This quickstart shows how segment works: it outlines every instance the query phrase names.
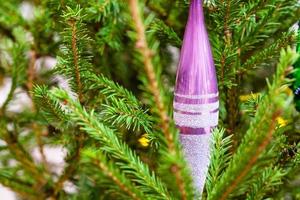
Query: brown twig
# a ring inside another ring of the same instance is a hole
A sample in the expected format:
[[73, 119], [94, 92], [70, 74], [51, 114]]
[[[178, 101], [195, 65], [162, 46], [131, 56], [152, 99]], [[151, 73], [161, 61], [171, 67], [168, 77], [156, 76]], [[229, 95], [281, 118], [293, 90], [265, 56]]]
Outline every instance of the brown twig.
[[35, 51], [31, 49], [30, 54], [29, 64], [27, 72], [28, 77], [26, 85], [28, 89], [28, 91], [32, 91], [33, 87], [33, 83], [35, 78], [35, 67], [37, 56]]
[[[162, 131], [167, 141], [169, 151], [172, 155], [176, 155], [176, 151], [174, 143], [174, 139], [173, 135], [169, 132], [169, 119], [164, 105], [162, 99], [160, 95], [158, 83], [156, 79], [154, 68], [152, 62], [152, 52], [149, 48], [146, 40], [145, 29], [144, 25], [142, 21], [139, 9], [137, 0], [129, 0], [129, 5], [132, 17], [137, 34], [137, 39], [136, 46], [143, 57], [143, 61], [145, 69], [149, 82], [149, 88], [152, 93], [154, 97], [154, 100], [159, 111], [158, 114], [161, 119], [161, 123]], [[175, 174], [177, 184], [180, 190], [181, 195], [183, 200], [187, 199], [187, 195], [185, 189], [179, 166], [176, 165], [172, 167]]]
[[225, 41], [227, 45], [230, 45], [231, 41], [232, 34], [230, 28], [229, 30], [228, 22], [230, 10], [230, 0], [226, 0], [226, 12], [224, 18], [224, 27]]
[[[238, 106], [238, 104], [239, 88], [235, 86], [231, 87], [233, 88], [228, 88], [226, 92], [227, 100], [226, 105], [229, 114], [227, 118], [228, 124], [228, 132], [234, 132], [237, 123], [239, 111]], [[225, 45], [225, 49], [230, 48], [232, 45], [232, 31], [229, 26], [230, 9], [231, 5], [231, 1], [230, 0], [226, 0], [221, 2], [225, 4], [226, 8], [224, 16], [224, 25]], [[225, 67], [230, 68], [235, 73], [236, 69], [236, 65], [230, 66], [226, 66], [226, 62], [227, 58], [224, 52], [223, 53], [221, 63], [221, 72], [222, 80], [221, 78], [222, 84], [223, 84], [225, 77]], [[232, 82], [237, 83], [238, 79], [236, 75], [237, 74], [234, 74]], [[234, 138], [233, 147], [232, 145], [232, 149], [233, 151], [237, 143], [236, 138]], [[239, 57], [237, 57], [238, 61]]]
[[76, 21], [72, 20], [71, 19], [70, 23], [72, 31], [72, 49], [74, 60], [75, 73], [77, 86], [77, 91], [78, 97], [80, 102], [82, 102], [83, 98], [82, 91], [82, 85], [80, 75], [78, 60], [79, 58], [78, 53], [77, 42], [77, 38], [76, 33], [77, 35]]
[[260, 145], [256, 151], [254, 155], [249, 161], [245, 168], [244, 169], [237, 177], [231, 185], [225, 191], [221, 197], [220, 200], [226, 200], [229, 195], [237, 186], [243, 179], [248, 173], [252, 168], [253, 166], [257, 161], [262, 152], [263, 152], [271, 141], [275, 129], [276, 123], [276, 119], [279, 115], [280, 116], [281, 111], [278, 111], [274, 113], [272, 117], [271, 122], [268, 133], [265, 138]]
[[162, 120], [162, 124], [161, 122], [163, 133], [164, 133], [168, 143], [169, 149], [174, 153], [175, 150], [174, 145], [174, 140], [173, 136], [169, 131], [169, 118], [167, 114], [163, 103], [160, 94], [157, 80], [156, 79], [154, 70], [151, 59], [152, 55], [151, 51], [148, 47], [145, 35], [145, 29], [139, 13], [138, 4], [137, 0], [129, 0], [130, 4], [130, 9], [137, 33], [138, 40], [136, 44], [136, 45], [143, 57], [143, 60], [146, 73], [149, 80], [149, 84], [150, 90], [154, 96], [154, 99], [156, 104], [159, 111], [159, 115]]
[[101, 169], [103, 173], [109, 177], [113, 182], [115, 182], [118, 187], [126, 193], [134, 200], [141, 200], [141, 199], [137, 197], [137, 195], [133, 192], [125, 185], [115, 176], [114, 175], [107, 167], [108, 166], [106, 166], [98, 160], [95, 160], [94, 163], [96, 165]]

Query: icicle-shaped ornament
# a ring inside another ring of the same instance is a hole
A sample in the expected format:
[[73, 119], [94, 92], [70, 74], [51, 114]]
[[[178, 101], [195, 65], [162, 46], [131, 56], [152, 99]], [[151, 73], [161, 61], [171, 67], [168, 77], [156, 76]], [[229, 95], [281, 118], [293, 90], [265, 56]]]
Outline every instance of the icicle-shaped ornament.
[[174, 119], [176, 124], [180, 131], [180, 138], [187, 161], [191, 169], [194, 185], [198, 192], [202, 193], [207, 173], [210, 160], [210, 150], [211, 130], [218, 125], [219, 106], [218, 89], [215, 68], [208, 36], [205, 25], [204, 16], [202, 5], [202, 0], [191, 0], [188, 20], [184, 37], [177, 74], [174, 98]]

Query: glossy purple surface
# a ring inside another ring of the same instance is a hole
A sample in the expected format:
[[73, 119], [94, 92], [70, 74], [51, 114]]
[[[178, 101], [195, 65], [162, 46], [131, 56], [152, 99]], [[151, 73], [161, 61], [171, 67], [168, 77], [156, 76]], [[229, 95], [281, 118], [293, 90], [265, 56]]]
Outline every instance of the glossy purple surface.
[[[196, 135], [210, 133], [212, 127], [216, 127], [217, 123], [218, 113], [214, 115], [209, 115], [209, 113], [218, 112], [219, 106], [207, 110], [204, 106], [219, 102], [218, 94], [218, 90], [216, 74], [212, 53], [204, 19], [204, 15], [202, 5], [202, 0], [191, 0], [188, 21], [186, 27], [177, 73], [174, 99], [174, 120], [180, 130], [181, 134], [189, 134]], [[191, 113], [190, 109], [190, 105], [196, 106], [199, 105], [201, 106]], [[175, 105], [175, 103], [180, 104], [182, 106]]]
[[203, 11], [202, 4], [202, 0], [192, 0], [190, 7], [190, 12], [185, 32], [181, 53], [177, 74], [176, 83], [176, 87], [175, 92], [181, 94], [195, 95], [202, 94], [214, 93], [218, 92], [216, 75], [212, 53], [205, 24]]

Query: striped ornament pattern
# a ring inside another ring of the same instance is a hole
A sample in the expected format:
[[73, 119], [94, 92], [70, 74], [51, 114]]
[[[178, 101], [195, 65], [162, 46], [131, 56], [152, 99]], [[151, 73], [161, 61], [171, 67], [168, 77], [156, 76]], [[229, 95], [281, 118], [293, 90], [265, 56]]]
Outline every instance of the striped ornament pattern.
[[185, 156], [191, 170], [195, 188], [200, 195], [203, 190], [210, 160], [211, 130], [218, 125], [219, 107], [219, 96], [215, 68], [208, 36], [205, 25], [203, 10], [202, 5], [202, 0], [191, 0], [189, 12], [189, 16], [185, 31], [177, 73], [174, 96], [174, 101], [173, 105], [174, 109], [173, 117], [176, 124], [180, 131], [180, 139]]
[[[218, 122], [219, 104], [218, 97], [218, 93], [213, 94], [209, 94], [200, 96], [198, 95], [181, 95], [182, 100], [176, 99], [179, 95], [175, 94], [174, 109], [174, 120], [176, 121], [176, 125], [182, 130], [181, 133], [184, 134], [189, 134], [193, 135], [194, 134], [198, 135], [205, 134], [210, 132], [210, 128], [217, 126]], [[183, 99], [187, 100], [185, 103]], [[190, 103], [186, 102], [190, 101]]]

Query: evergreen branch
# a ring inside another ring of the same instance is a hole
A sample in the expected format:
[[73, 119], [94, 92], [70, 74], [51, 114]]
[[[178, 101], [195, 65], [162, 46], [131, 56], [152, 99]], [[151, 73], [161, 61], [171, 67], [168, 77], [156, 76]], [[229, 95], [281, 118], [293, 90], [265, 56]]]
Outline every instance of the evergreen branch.
[[216, 184], [224, 172], [232, 156], [230, 152], [230, 150], [232, 142], [232, 135], [230, 136], [225, 137], [225, 129], [221, 128], [223, 129], [215, 129], [212, 134], [213, 134], [213, 144], [212, 144], [210, 165], [207, 177], [206, 186], [207, 194], [210, 194]]
[[250, 20], [252, 15], [253, 15], [259, 11], [267, 7], [268, 0], [264, 1], [250, 2], [246, 2], [246, 3], [245, 7], [248, 9], [242, 9], [241, 12], [240, 17], [235, 20], [235, 21], [240, 22], [245, 20], [246, 22], [249, 18]]
[[[170, 133], [170, 127], [169, 118], [164, 104], [163, 103], [155, 73], [151, 57], [152, 57], [152, 53], [148, 46], [145, 33], [145, 29], [140, 13], [138, 2], [138, 0], [129, 0], [129, 7], [132, 18], [137, 34], [137, 39], [136, 46], [141, 54], [143, 59], [144, 67], [147, 77], [149, 81], [149, 88], [154, 97], [155, 103], [158, 109], [158, 114], [161, 120], [161, 124], [162, 130], [167, 141], [168, 150], [172, 156], [177, 154], [174, 141], [174, 137], [172, 133]], [[177, 185], [181, 194], [183, 200], [187, 200], [187, 195], [185, 183], [183, 179], [181, 170], [179, 166], [174, 163], [173, 170], [176, 180]]]
[[12, 70], [11, 74], [12, 78], [12, 82], [9, 93], [1, 108], [0, 112], [0, 116], [5, 114], [7, 108], [10, 102], [13, 98], [14, 97], [14, 93], [17, 87], [23, 84], [25, 79], [24, 75], [26, 74], [25, 71], [27, 60], [25, 59], [24, 52], [26, 50], [26, 46], [22, 44], [14, 43], [12, 47], [8, 50], [12, 53], [11, 54], [13, 61], [11, 68]]
[[91, 72], [85, 74], [85, 85], [88, 86], [87, 90], [96, 90], [100, 93], [103, 94], [108, 101], [108, 103], [103, 105], [102, 117], [106, 122], [110, 122], [114, 125], [124, 126], [128, 129], [133, 128], [133, 130], [137, 129], [139, 131], [141, 126], [149, 134], [152, 124], [152, 118], [142, 109], [141, 104], [135, 96], [129, 91], [115, 82], [109, 79], [102, 75], [97, 75]]
[[82, 85], [80, 75], [78, 61], [79, 58], [78, 57], [77, 40], [77, 31], [75, 23], [77, 23], [73, 20], [70, 20], [69, 23], [71, 27], [72, 31], [72, 43], [71, 41], [73, 55], [74, 59], [75, 74], [76, 78], [77, 85], [78, 89], [77, 92], [79, 99], [80, 102], [82, 102]]
[[152, 1], [154, 0], [147, 0], [146, 3], [147, 7], [153, 11], [160, 17], [164, 19], [166, 19], [168, 16], [168, 14], [166, 10], [162, 7], [161, 2], [160, 2], [157, 4]]
[[[57, 100], [50, 95], [49, 90], [46, 86], [40, 86], [36, 85], [34, 89], [34, 98], [37, 103], [42, 111], [42, 113], [50, 123], [54, 123], [55, 126], [61, 129], [64, 129], [68, 127], [69, 120], [69, 116], [64, 112], [62, 107]], [[54, 185], [54, 189], [51, 195], [54, 199], [59, 193], [63, 187], [64, 182], [66, 182], [69, 178], [73, 176], [77, 169], [77, 165], [80, 159], [80, 153], [83, 146], [83, 137], [80, 133], [78, 136], [74, 136], [76, 144], [74, 148], [75, 151], [71, 152], [68, 158], [70, 161], [67, 166]]]
[[242, 66], [240, 70], [239, 69], [239, 73], [249, 72], [251, 69], [255, 69], [259, 66], [267, 65], [270, 61], [271, 59], [278, 58], [273, 56], [278, 54], [282, 48], [286, 48], [289, 44], [292, 38], [292, 37], [291, 33], [286, 34], [285, 32], [277, 41], [275, 41], [269, 46], [261, 51], [259, 51], [257, 52], [248, 59], [246, 61]]
[[217, 27], [224, 37], [222, 37], [221, 46], [222, 47], [218, 46], [220, 59], [219, 70], [221, 86], [220, 87], [224, 90], [226, 98], [226, 106], [228, 115], [226, 120], [228, 124], [228, 128], [232, 133], [235, 130], [238, 118], [238, 103], [239, 89], [235, 85], [239, 84], [237, 75], [236, 71], [239, 65], [239, 59], [241, 52], [234, 44], [234, 22], [233, 20], [237, 11], [236, 7], [238, 7], [240, 0], [233, 1], [227, 0], [215, 0], [219, 10], [212, 15], [217, 21], [223, 23], [217, 24]]
[[150, 116], [146, 114], [146, 111], [132, 107], [123, 101], [119, 100], [115, 98], [110, 98], [111, 104], [109, 104], [103, 105], [103, 110], [101, 111], [101, 115], [105, 122], [109, 122], [113, 125], [117, 125], [121, 127], [124, 126], [128, 129], [132, 128], [134, 130], [138, 129], [137, 130], [139, 131], [142, 126], [146, 133], [150, 133], [151, 131], [152, 121], [153, 121], [151, 117]]
[[288, 159], [288, 161], [284, 167], [281, 167], [284, 169], [284, 173], [286, 173], [286, 176], [282, 178], [284, 181], [282, 185], [273, 190], [272, 189], [272, 194], [275, 194], [274, 198], [284, 198], [284, 197], [287, 193], [291, 194], [291, 198], [296, 198], [299, 193], [299, 186], [298, 179], [299, 181], [300, 163], [300, 143], [296, 144], [293, 145], [296, 145], [291, 148], [293, 149], [288, 149], [288, 154], [292, 153], [293, 154], [290, 158], [290, 155], [287, 156], [285, 151], [284, 155], [284, 159]]
[[83, 152], [83, 161], [88, 163], [92, 163], [100, 169], [102, 173], [103, 173], [108, 177], [124, 192], [128, 194], [131, 198], [135, 200], [138, 200], [149, 199], [141, 193], [138, 189], [137, 186], [133, 185], [122, 172], [115, 168], [115, 167], [112, 162], [109, 162], [101, 152], [95, 149], [85, 149]]
[[18, 140], [13, 134], [9, 133], [5, 127], [5, 122], [1, 120], [0, 123], [0, 136], [7, 144], [8, 149], [15, 157], [15, 159], [21, 163], [25, 170], [31, 174], [37, 182], [38, 187], [43, 186], [48, 182], [45, 178], [45, 174], [41, 173], [41, 170], [37, 167], [29, 153], [26, 151], [24, 147], [20, 144]]
[[[262, 23], [262, 22], [267, 23], [267, 21], [268, 17], [264, 17], [269, 15], [264, 15], [257, 24], [253, 23], [256, 22], [255, 15], [257, 13], [267, 12], [264, 10], [270, 10], [274, 8], [274, 6], [270, 5], [270, 0], [265, 0], [267, 1], [249, 2], [245, 3], [244, 7], [246, 8], [240, 10], [239, 17], [235, 20], [239, 25], [237, 32], [239, 32], [239, 27], [241, 30], [240, 29], [241, 36], [236, 40], [240, 40], [243, 41], [247, 38], [248, 39], [255, 38], [256, 41], [257, 37], [251, 37], [254, 35], [250, 33], [253, 33], [257, 34], [257, 32], [252, 30], [254, 29]], [[243, 46], [243, 50], [246, 50], [245, 46], [244, 48]], [[272, 3], [273, 4], [274, 0]]]
[[[51, 123], [54, 123], [54, 126], [59, 128], [64, 129], [68, 127], [69, 120], [69, 116], [64, 112], [59, 102], [52, 98], [52, 97], [49, 93], [49, 89], [45, 86], [40, 86], [36, 85], [34, 89], [34, 98], [37, 103], [42, 111], [43, 116]], [[59, 193], [63, 187], [64, 182], [66, 182], [69, 178], [73, 176], [77, 169], [78, 163], [80, 159], [80, 153], [83, 146], [83, 135], [75, 136], [74, 135], [76, 144], [74, 148], [75, 151], [70, 154], [68, 158], [70, 162], [64, 170], [54, 185], [54, 189], [51, 195], [54, 199]]]
[[33, 90], [34, 98], [33, 98], [38, 107], [42, 113], [42, 114], [46, 119], [49, 123], [53, 123], [58, 122], [60, 125], [56, 127], [61, 128], [60, 124], [61, 125], [65, 125], [64, 124], [69, 121], [68, 117], [63, 111], [61, 106], [58, 102], [50, 97], [48, 88], [46, 86], [42, 86], [36, 85]]
[[[277, 164], [283, 162], [279, 160], [282, 155], [282, 152], [286, 142], [286, 137], [283, 132], [282, 129], [278, 129], [278, 125], [273, 136], [272, 142], [268, 146], [265, 151], [261, 154], [255, 165], [236, 189], [231, 195], [232, 198], [241, 198], [246, 199], [248, 194], [250, 194], [249, 191], [253, 191], [252, 195], [257, 194], [257, 200], [259, 196], [266, 198], [265, 194], [266, 195], [271, 192], [273, 193], [277, 187], [286, 175], [286, 168]], [[270, 173], [274, 173], [274, 179], [268, 177]], [[259, 188], [259, 192], [255, 192], [256, 188]], [[265, 174], [267, 176], [261, 176]]]
[[174, 30], [170, 27], [166, 25], [163, 21], [159, 19], [155, 19], [151, 24], [149, 28], [152, 32], [156, 33], [157, 36], [162, 40], [168, 42], [176, 47], [181, 47], [181, 45], [182, 41]]
[[35, 74], [35, 67], [37, 56], [35, 51], [33, 50], [31, 51], [30, 52], [30, 58], [29, 65], [27, 71], [28, 78], [27, 81], [26, 85], [29, 91], [32, 91], [34, 82]]
[[133, 107], [140, 107], [140, 103], [138, 99], [132, 94], [132, 92], [126, 89], [117, 83], [107, 78], [103, 75], [97, 75], [91, 72], [89, 72], [85, 74], [85, 80], [87, 89], [92, 90], [96, 90], [100, 92], [101, 94], [105, 95], [107, 99], [113, 98], [114, 97], [124, 101]]
[[64, 37], [64, 45], [62, 49], [62, 56], [58, 57], [58, 64], [56, 67], [57, 72], [69, 79], [69, 83], [71, 87], [76, 93], [81, 103], [83, 103], [84, 99], [83, 90], [84, 87], [83, 82], [83, 77], [85, 73], [89, 71], [91, 67], [90, 60], [90, 56], [88, 56], [88, 51], [87, 47], [91, 40], [87, 33], [87, 29], [85, 28], [85, 24], [83, 24], [82, 19], [86, 16], [82, 15], [83, 8], [82, 10], [79, 5], [74, 10], [67, 6], [67, 10], [64, 12], [63, 17], [69, 27], [65, 28], [62, 34]]
[[[182, 41], [177, 33], [183, 34], [190, 0], [128, 0], [130, 7], [126, 1], [112, 0], [56, 0], [34, 1], [11, 0], [0, 3], [0, 87], [5, 99], [0, 99], [0, 143], [0, 183], [15, 192], [22, 199], [110, 199], [118, 200], [141, 199], [198, 199], [180, 144], [179, 135], [173, 120], [169, 121], [175, 69], [174, 62], [178, 56], [169, 45], [179, 47]], [[228, 128], [226, 132], [234, 135], [227, 137], [223, 129], [216, 129], [206, 187], [202, 198], [210, 200], [235, 199], [257, 200], [269, 198], [282, 199], [288, 194], [293, 200], [299, 198], [300, 149], [297, 124], [300, 119], [291, 106], [292, 94], [287, 89], [286, 69], [293, 59], [290, 53], [283, 55], [274, 78], [266, 90], [260, 82], [261, 77], [272, 72], [267, 67], [272, 67], [279, 58], [280, 49], [295, 42], [290, 27], [300, 18], [299, 0], [202, 0], [204, 8], [205, 20], [213, 50], [218, 75], [220, 94], [220, 124]], [[51, 146], [58, 144], [66, 151], [65, 166], [61, 174], [52, 173], [44, 163], [43, 139]], [[60, 90], [51, 91], [45, 86], [34, 86], [34, 82], [52, 86], [57, 84], [53, 79], [53, 71], [48, 69], [51, 59], [58, 54], [56, 72], [66, 80], [72, 91], [69, 96]], [[260, 95], [245, 102], [240, 99], [240, 92], [252, 88]], [[33, 109], [28, 109], [23, 100], [24, 89], [34, 101]], [[39, 151], [42, 157], [37, 163], [31, 154], [32, 149]], [[78, 191], [70, 192], [65, 188], [68, 182], [73, 183]], [[137, 135], [119, 135], [118, 130], [127, 133], [133, 132], [143, 135], [139, 140]], [[283, 127], [279, 123], [280, 118], [289, 124]], [[255, 76], [247, 76], [262, 68]], [[276, 117], [283, 111], [283, 117]], [[298, 89], [296, 83], [292, 89]], [[235, 152], [229, 150], [232, 145]], [[76, 98], [70, 97], [74, 93]], [[150, 149], [149, 142], [153, 142]]]
[[173, 199], [168, 193], [165, 187], [161, 181], [156, 177], [154, 173], [149, 170], [148, 166], [141, 162], [140, 159], [127, 145], [120, 141], [113, 131], [97, 121], [96, 117], [94, 115], [93, 110], [91, 113], [87, 113], [85, 109], [77, 102], [73, 101], [66, 92], [58, 89], [57, 89], [52, 92], [52, 96], [68, 102], [66, 106], [70, 109], [72, 118], [74, 120], [80, 125], [82, 130], [86, 132], [90, 137], [102, 143], [104, 145], [100, 148], [105, 152], [111, 154], [115, 158], [124, 161], [126, 164], [119, 162], [115, 163], [121, 166], [120, 167], [126, 174], [133, 175], [133, 180], [138, 183], [142, 185], [145, 193], [153, 192], [156, 193], [156, 199]]
[[36, 191], [34, 190], [33, 185], [29, 182], [24, 181], [16, 177], [16, 174], [12, 172], [11, 168], [0, 168], [0, 183], [5, 186], [9, 188], [21, 196], [27, 198], [34, 199], [38, 199], [37, 197], [38, 195]]
[[[14, 1], [9, 1], [1, 3], [0, 12], [2, 14], [0, 18], [0, 22], [1, 26], [9, 28], [16, 27], [17, 25], [21, 25], [25, 26], [26, 24], [26, 23], [21, 14], [18, 6], [16, 6], [16, 2]], [[10, 31], [8, 30], [3, 30], [9, 37], [14, 38], [13, 34], [7, 33]]]
[[258, 179], [251, 185], [251, 189], [249, 193], [247, 195], [247, 199], [245, 200], [258, 200], [263, 199], [265, 194], [271, 189], [274, 187], [282, 184], [282, 179], [286, 174], [283, 169], [280, 169], [276, 167], [268, 167], [270, 168], [266, 168], [262, 173], [261, 172]]
[[[271, 119], [271, 123], [269, 126], [268, 134], [266, 136], [255, 152], [251, 158], [244, 167], [239, 173], [235, 180], [234, 180], [228, 188], [226, 188], [225, 192], [222, 194], [220, 199], [223, 200], [227, 199], [227, 198], [231, 192], [235, 191], [234, 190], [237, 186], [243, 179], [248, 173], [251, 169], [256, 163], [260, 155], [261, 154], [262, 154], [271, 141], [276, 125], [276, 118], [282, 114], [278, 111], [277, 113], [274, 113]], [[267, 120], [269, 119], [263, 118], [262, 117], [262, 122], [263, 120]], [[226, 175], [225, 173], [224, 177]]]
[[102, 6], [101, 4], [99, 8], [100, 13], [104, 12], [105, 11], [105, 7], [107, 7], [111, 2], [111, 0], [105, 0], [103, 4], [102, 2]]
[[[238, 35], [242, 35], [236, 40], [240, 40], [239, 44], [244, 51], [251, 50], [255, 48], [255, 44], [261, 43], [265, 43], [267, 38], [272, 34], [276, 33], [278, 25], [283, 20], [281, 17], [283, 14], [289, 15], [284, 17], [284, 19], [289, 18], [293, 19], [295, 17], [294, 21], [288, 21], [289, 25], [285, 29], [285, 30], [289, 28], [293, 23], [295, 23], [297, 18], [294, 15], [295, 11], [299, 10], [299, 5], [297, 5], [297, 1], [292, 1], [276, 0], [276, 2], [266, 0], [268, 1], [263, 2], [262, 8], [260, 10], [256, 11], [256, 15], [251, 17], [250, 20], [242, 20], [237, 29]], [[282, 30], [276, 34], [276, 35], [280, 35], [282, 32]]]
[[231, 44], [232, 31], [230, 30], [229, 23], [230, 11], [232, 4], [231, 6], [231, 1], [229, 0], [225, 0], [224, 3], [225, 3], [225, 7], [224, 22], [224, 28], [225, 42], [229, 47]]
[[[254, 119], [241, 144], [238, 148], [222, 178], [214, 188], [210, 196], [209, 200], [219, 199], [224, 200], [231, 194], [251, 169], [256, 163], [258, 158], [264, 151], [271, 141], [276, 125], [276, 119], [282, 111], [281, 104], [283, 100], [281, 94], [281, 86], [285, 81], [285, 70], [298, 58], [298, 54], [293, 53], [289, 48], [288, 51], [282, 51], [276, 74], [275, 73], [273, 84], [269, 86], [269, 91], [267, 95], [263, 97], [262, 101], [258, 108], [257, 112]], [[251, 144], [251, 148], [249, 148], [249, 144]]]
[[[47, 119], [49, 123], [54, 123], [54, 126], [62, 129], [66, 129], [69, 125], [68, 126], [69, 121], [69, 117], [63, 110], [63, 109], [57, 100], [52, 97], [49, 93], [49, 89], [45, 86], [40, 86], [36, 85], [34, 89], [34, 98], [35, 102], [39, 105], [39, 107], [42, 112], [43, 116]], [[53, 192], [50, 196], [56, 198], [60, 191], [62, 190], [64, 182], [66, 182], [69, 178], [73, 176], [77, 169], [78, 163], [80, 159], [80, 153], [83, 146], [83, 136], [79, 134], [78, 136], [74, 136], [76, 144], [74, 148], [74, 152], [71, 152], [68, 158], [70, 161], [65, 169], [56, 182], [55, 181]]]
[[262, 94], [256, 94], [258, 95], [251, 94], [251, 98], [247, 100], [248, 101], [243, 104], [242, 105], [242, 109], [240, 109], [251, 117], [254, 117], [257, 111], [257, 108], [261, 101], [263, 96]]
[[120, 4], [122, 4], [123, 3], [117, 0], [104, 0], [102, 1], [90, 1], [88, 2], [89, 6], [87, 7], [87, 11], [89, 18], [94, 19], [98, 22], [99, 21], [105, 21], [111, 19], [109, 18], [115, 19], [118, 15], [120, 11]]
[[147, 76], [149, 80], [150, 88], [150, 90], [154, 96], [155, 102], [157, 107], [159, 111], [159, 115], [162, 121], [161, 124], [164, 133], [167, 140], [170, 152], [173, 154], [175, 153], [174, 140], [173, 136], [169, 131], [169, 118], [167, 114], [163, 103], [160, 94], [157, 81], [156, 79], [154, 70], [151, 59], [152, 55], [151, 51], [148, 47], [145, 34], [145, 30], [139, 11], [138, 3], [137, 0], [131, 0], [129, 1], [129, 5], [131, 12], [132, 18], [136, 28], [138, 41], [137, 41], [136, 45], [143, 57], [144, 65]]

